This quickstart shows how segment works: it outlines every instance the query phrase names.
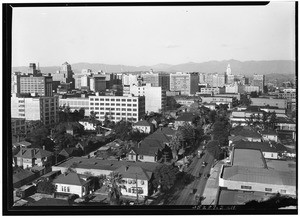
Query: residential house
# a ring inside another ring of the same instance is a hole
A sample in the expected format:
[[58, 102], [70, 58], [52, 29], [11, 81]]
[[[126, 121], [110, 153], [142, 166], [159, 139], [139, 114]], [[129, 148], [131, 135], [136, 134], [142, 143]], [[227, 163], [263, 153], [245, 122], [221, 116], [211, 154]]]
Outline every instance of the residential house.
[[[161, 165], [159, 163], [122, 161], [112, 160], [103, 160], [94, 158], [74, 157], [51, 167], [53, 171], [60, 170], [62, 173], [67, 172], [68, 168], [72, 166], [75, 171], [79, 174], [83, 174], [88, 172], [95, 176], [105, 175], [108, 176], [113, 172], [120, 172], [124, 181], [123, 180], [123, 184], [125, 185], [127, 190], [122, 190], [122, 194], [125, 196], [136, 196], [135, 188], [134, 187], [138, 186], [138, 193], [141, 198], [145, 196], [149, 196], [152, 194], [151, 183], [153, 173], [157, 167]], [[137, 181], [137, 185], [133, 183]], [[125, 180], [128, 184], [124, 184], [125, 182]], [[59, 187], [58, 190], [62, 190]], [[140, 190], [142, 187], [143, 191]]]
[[76, 194], [80, 197], [82, 197], [90, 193], [89, 186], [90, 180], [87, 180], [88, 176], [84, 175], [81, 175], [74, 172], [70, 172], [70, 173], [65, 172], [53, 180], [53, 184], [55, 185], [56, 190], [55, 195], [58, 196], [67, 196], [72, 194]]
[[122, 189], [121, 190], [122, 195], [130, 196], [135, 197], [138, 195], [139, 198], [143, 198], [147, 196], [148, 196], [150, 190], [149, 190], [151, 186], [149, 185], [153, 173], [150, 171], [148, 171], [139, 166], [134, 166], [124, 165], [119, 168], [115, 170], [115, 172], [119, 172], [122, 176], [123, 179], [122, 184], [126, 187]]
[[84, 125], [84, 130], [95, 131], [96, 131], [97, 127], [97, 126], [101, 125], [101, 122], [97, 120], [96, 119], [93, 123], [90, 119], [87, 118], [85, 118], [79, 121], [79, 122], [83, 127]]
[[83, 155], [83, 150], [82, 152], [81, 148], [71, 147], [67, 147], [69, 148], [63, 148], [58, 155], [59, 155], [60, 158], [58, 159], [64, 160], [62, 159], [67, 159], [74, 156], [79, 156]]
[[264, 141], [273, 141], [278, 142], [278, 135], [275, 131], [271, 130], [264, 130], [260, 132], [262, 133], [261, 134], [262, 136]]
[[148, 122], [149, 121], [144, 120], [140, 120], [142, 121], [139, 121], [133, 124], [132, 127], [133, 130], [136, 130], [142, 133], [146, 133], [148, 134], [153, 132], [154, 128], [153, 129], [153, 124]]
[[183, 113], [175, 120], [174, 127], [175, 125], [175, 129], [177, 129], [181, 126], [182, 126], [186, 123], [190, 124], [191, 126], [192, 124], [192, 123], [196, 116], [194, 114], [190, 113]]
[[256, 142], [261, 142], [262, 140], [262, 136], [256, 131], [252, 128], [247, 126], [238, 126], [231, 130], [231, 136], [240, 136], [247, 140], [247, 141]]
[[81, 141], [76, 144], [75, 147], [79, 149], [80, 148], [83, 152], [85, 154], [89, 153], [91, 149], [91, 142], [87, 139], [82, 141]]
[[26, 141], [20, 141], [22, 142], [17, 142], [13, 143], [13, 147], [14, 147], [17, 148], [15, 147], [29, 148], [31, 145], [31, 143]]
[[175, 136], [176, 132], [177, 131], [169, 127], [160, 127], [154, 132], [156, 133], [160, 133], [164, 134], [169, 137], [171, 137]]
[[47, 168], [51, 166], [52, 165], [53, 157], [53, 153], [43, 149], [33, 148], [21, 148], [19, 152], [14, 157], [15, 164], [16, 166], [20, 166], [24, 168], [30, 168], [36, 166], [44, 166]]

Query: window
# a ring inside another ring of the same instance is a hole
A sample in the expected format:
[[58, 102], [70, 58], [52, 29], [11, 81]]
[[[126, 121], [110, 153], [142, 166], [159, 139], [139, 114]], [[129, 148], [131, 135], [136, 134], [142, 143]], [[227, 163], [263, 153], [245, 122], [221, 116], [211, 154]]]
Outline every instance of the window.
[[142, 179], [141, 184], [142, 185], [144, 185], [144, 181]]
[[70, 187], [67, 187], [67, 192], [70, 192]]
[[126, 111], [126, 108], [122, 108], [122, 111]]
[[128, 193], [131, 193], [131, 188], [129, 188], [128, 191]]
[[107, 106], [109, 106], [109, 103], [104, 104]]
[[94, 105], [93, 101], [90, 105]]
[[123, 116], [127, 115], [125, 114], [127, 113], [122, 113]]
[[122, 102], [125, 102], [126, 100], [127, 99], [122, 99]]
[[134, 107], [138, 106], [136, 105], [138, 104], [133, 104]]
[[286, 192], [286, 190], [280, 190], [280, 194], [281, 193], [285, 194]]
[[116, 108], [116, 111], [120, 111], [120, 108]]
[[137, 116], [137, 114], [135, 113], [131, 114], [134, 116]]
[[131, 107], [131, 104], [127, 104], [127, 106]]
[[127, 99], [127, 102], [131, 102], [131, 99]]
[[96, 103], [94, 104], [98, 106], [99, 104], [100, 103]]
[[106, 98], [105, 101], [109, 101], [111, 99]]
[[122, 104], [122, 106], [126, 106], [126, 104]]
[[127, 116], [131, 116], [131, 113], [127, 113]]
[[99, 101], [99, 98], [96, 98], [93, 100], [98, 101]]
[[115, 106], [115, 104], [113, 103], [111, 103], [111, 106]]
[[120, 102], [120, 99], [117, 99], [115, 100]]
[[265, 191], [270, 192], [272, 191], [272, 188], [265, 188]]
[[143, 155], [139, 155], [139, 159], [143, 160]]
[[115, 99], [111, 99], [111, 101], [115, 101]]
[[137, 102], [137, 100], [135, 99], [133, 99], [133, 102]]
[[100, 101], [104, 101], [103, 97], [102, 99], [101, 97]]
[[137, 109], [133, 109], [133, 111], [137, 111]]
[[104, 103], [100, 103], [101, 106], [104, 106]]
[[252, 187], [250, 186], [243, 186], [242, 184], [241, 189], [250, 189], [251, 191]]
[[129, 109], [128, 107], [127, 111], [131, 111], [130, 107]]
[[118, 104], [117, 102], [116, 106], [120, 106], [119, 102]]

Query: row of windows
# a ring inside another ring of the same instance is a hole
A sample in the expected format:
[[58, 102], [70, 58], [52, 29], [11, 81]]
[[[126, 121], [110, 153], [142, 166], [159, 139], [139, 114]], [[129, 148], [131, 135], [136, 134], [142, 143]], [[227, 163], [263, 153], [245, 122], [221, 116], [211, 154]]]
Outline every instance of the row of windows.
[[[125, 118], [123, 117], [118, 117], [110, 116], [109, 119], [114, 120], [121, 120]], [[127, 117], [126, 120], [134, 122], [138, 121], [138, 119], [136, 118], [131, 117]], [[105, 119], [105, 116], [100, 116], [99, 119], [103, 119], [101, 120]]]
[[[100, 106], [98, 105], [105, 106], [103, 105], [108, 106], [126, 106], [126, 104], [122, 104], [116, 103], [118, 104], [110, 103], [104, 103], [106, 104], [102, 103], [95, 103], [95, 105], [92, 101], [90, 104], [91, 105], [93, 105]], [[127, 104], [127, 107], [131, 107], [131, 106], [135, 107], [138, 105], [136, 104]]]
[[[107, 114], [108, 115], [118, 115], [121, 116], [119, 115], [126, 116], [126, 113], [116, 113], [112, 112], [108, 113], [102, 112], [98, 113], [100, 112], [95, 112], [96, 116], [98, 115], [99, 117], [99, 113], [101, 115]], [[133, 113], [127, 113], [127, 116], [137, 116], [137, 114], [135, 113], [131, 114]]]
[[97, 107], [93, 107], [95, 108], [89, 108], [92, 110], [96, 110], [94, 111], [99, 110], [114, 111], [127, 111], [125, 110], [130, 111], [137, 111], [137, 109], [135, 108], [133, 109], [129, 108], [125, 109], [127, 108], [105, 108], [99, 107], [101, 108]]
[[[116, 101], [121, 102], [119, 101], [126, 102], [126, 101], [127, 100], [127, 102], [133, 102], [131, 101], [136, 102], [137, 102], [137, 99], [118, 99], [120, 98], [115, 99], [113, 98], [109, 99], [111, 98], [107, 98], [103, 99], [105, 98], [100, 98], [100, 101]], [[99, 98], [90, 98], [91, 101], [99, 101]]]

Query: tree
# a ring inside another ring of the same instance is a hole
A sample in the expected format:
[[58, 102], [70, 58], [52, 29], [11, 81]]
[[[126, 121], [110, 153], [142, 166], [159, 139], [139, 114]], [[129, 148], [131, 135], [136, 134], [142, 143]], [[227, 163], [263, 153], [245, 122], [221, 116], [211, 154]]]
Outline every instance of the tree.
[[250, 95], [251, 98], [258, 98], [259, 96], [257, 92], [258, 91], [253, 91], [255, 92], [251, 92]]
[[276, 123], [277, 121], [277, 117], [275, 112], [274, 110], [271, 114], [269, 121], [270, 126], [273, 131], [275, 128]]
[[207, 148], [206, 148], [208, 153], [209, 153], [215, 158], [213, 159], [217, 159], [218, 160], [220, 156], [220, 155], [222, 152], [218, 141], [211, 141], [207, 144]]
[[80, 120], [84, 118], [85, 114], [85, 109], [84, 108], [80, 108], [79, 110], [79, 114]]
[[213, 126], [212, 135], [213, 133], [213, 138], [214, 140], [218, 140], [222, 147], [223, 146], [228, 146], [228, 138], [230, 130], [230, 125], [228, 121], [216, 121], [214, 125]]
[[48, 180], [43, 180], [37, 184], [37, 191], [38, 193], [49, 194], [51, 195], [52, 194], [55, 192], [55, 187], [53, 183], [52, 185], [52, 181]]
[[161, 165], [157, 167], [156, 168], [154, 172], [154, 178], [152, 182], [153, 186], [155, 189], [159, 189], [159, 187], [162, 192], [166, 192], [170, 190], [173, 185], [174, 185], [177, 178], [177, 174], [179, 173], [179, 169], [178, 168], [171, 165]]
[[120, 205], [120, 198], [122, 194], [121, 191], [122, 188], [126, 188], [124, 187], [126, 186], [122, 185], [122, 176], [120, 173], [116, 172], [111, 172], [108, 178], [107, 178], [109, 190], [109, 197], [110, 205]]
[[178, 152], [181, 147], [182, 147], [182, 143], [184, 140], [183, 136], [181, 131], [177, 131], [174, 136], [173, 135], [169, 144], [170, 147], [172, 151], [172, 155], [174, 160], [177, 160], [178, 158]]
[[249, 106], [251, 104], [251, 100], [248, 98], [247, 94], [242, 94], [240, 97], [240, 104], [244, 106]]
[[268, 127], [268, 116], [267, 112], [263, 111], [262, 119], [263, 129], [267, 129]]
[[232, 100], [232, 105], [233, 107], [237, 107], [239, 104], [239, 102], [237, 98], [235, 97], [233, 97]]
[[183, 139], [184, 140], [186, 144], [194, 144], [195, 142], [195, 134], [194, 127], [188, 123], [186, 121], [183, 126], [179, 127], [179, 131], [183, 132], [182, 133]]
[[210, 123], [214, 123], [216, 119], [217, 114], [215, 110], [211, 110], [208, 115], [208, 119]]
[[123, 141], [131, 139], [130, 138], [130, 134], [132, 130], [132, 126], [130, 122], [121, 120], [120, 122], [117, 122], [113, 130], [114, 130], [115, 135], [120, 139]]

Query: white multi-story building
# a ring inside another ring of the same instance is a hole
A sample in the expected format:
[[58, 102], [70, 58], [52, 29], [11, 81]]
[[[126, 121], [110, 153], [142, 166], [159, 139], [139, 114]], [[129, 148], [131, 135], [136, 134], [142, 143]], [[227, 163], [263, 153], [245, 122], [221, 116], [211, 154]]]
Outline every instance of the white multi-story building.
[[59, 106], [69, 106], [71, 111], [77, 110], [79, 111], [82, 107], [85, 111], [85, 116], [90, 116], [89, 105], [89, 98], [70, 98], [62, 99], [63, 98], [59, 99]]
[[14, 118], [24, 118], [27, 120], [39, 120], [46, 125], [51, 124], [58, 122], [58, 112], [59, 102], [57, 97], [30, 97], [26, 98], [22, 97], [18, 97], [17, 98], [15, 94], [11, 97], [11, 117]]
[[244, 91], [247, 93], [256, 92], [254, 91], [259, 92], [260, 88], [259, 86], [247, 85], [244, 86]]
[[213, 95], [217, 94], [224, 93], [224, 88], [218, 87], [204, 87], [206, 88], [201, 88], [199, 93], [198, 91], [197, 94], [213, 94]]
[[164, 110], [166, 102], [166, 91], [161, 88], [163, 87], [152, 87], [150, 83], [145, 84], [147, 85], [142, 86], [138, 86], [134, 85], [130, 86], [130, 95], [137, 96], [145, 96], [145, 110], [147, 113], [154, 112], [160, 112], [163, 110]]
[[122, 120], [126, 120], [136, 122], [141, 119], [141, 118], [145, 113], [145, 97], [115, 96], [89, 96], [89, 108], [90, 112], [94, 111], [98, 120], [103, 121], [105, 120], [105, 117], [115, 122], [118, 122]]
[[228, 93], [240, 93], [244, 92], [244, 86], [240, 84], [236, 83], [228, 85], [225, 86], [225, 92]]
[[123, 74], [122, 77], [122, 84], [125, 85], [133, 85], [133, 84], [137, 85], [138, 83], [138, 75], [128, 74]]

